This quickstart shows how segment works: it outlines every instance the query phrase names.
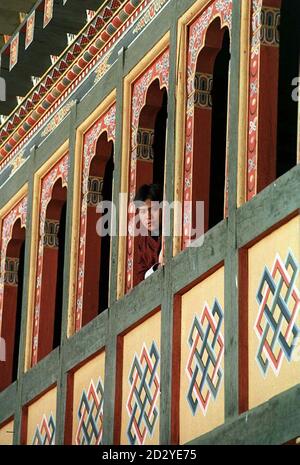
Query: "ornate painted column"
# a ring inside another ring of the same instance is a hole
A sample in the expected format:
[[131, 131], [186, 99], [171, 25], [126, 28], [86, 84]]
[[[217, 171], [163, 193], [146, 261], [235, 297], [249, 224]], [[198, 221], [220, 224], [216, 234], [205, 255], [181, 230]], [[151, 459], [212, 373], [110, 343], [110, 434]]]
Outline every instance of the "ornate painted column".
[[279, 56], [279, 32], [281, 0], [252, 0], [251, 51], [249, 85], [248, 146], [247, 200], [249, 200], [276, 178], [277, 132], [277, 123]]

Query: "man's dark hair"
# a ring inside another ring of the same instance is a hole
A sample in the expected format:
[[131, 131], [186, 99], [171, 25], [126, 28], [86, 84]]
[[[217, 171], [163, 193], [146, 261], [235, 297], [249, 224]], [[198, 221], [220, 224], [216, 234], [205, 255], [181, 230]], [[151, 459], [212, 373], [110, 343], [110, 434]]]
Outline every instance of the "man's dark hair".
[[149, 184], [143, 184], [139, 189], [134, 199], [134, 202], [144, 202], [149, 199], [154, 202], [161, 202], [162, 200], [162, 194], [160, 186], [157, 184], [153, 184], [147, 185]]

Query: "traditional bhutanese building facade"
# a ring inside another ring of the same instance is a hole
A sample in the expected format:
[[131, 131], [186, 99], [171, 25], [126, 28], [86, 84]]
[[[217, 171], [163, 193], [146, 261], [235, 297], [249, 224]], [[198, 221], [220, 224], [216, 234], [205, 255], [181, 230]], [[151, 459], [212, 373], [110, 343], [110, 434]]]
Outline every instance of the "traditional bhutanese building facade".
[[[300, 433], [300, 215], [299, 76], [299, 0], [95, 0], [84, 25], [73, 27], [64, 46], [11, 108], [10, 85], [20, 85], [24, 63], [30, 69], [38, 66], [33, 50], [51, 54], [35, 43], [35, 34], [48, 33], [59, 17], [71, 23], [74, 2], [39, 0], [1, 51], [8, 100], [2, 103], [0, 137], [0, 444], [111, 444], [134, 445], [183, 444], [275, 444], [296, 443]], [[137, 286], [135, 273], [136, 253], [133, 200], [139, 186], [158, 182], [163, 188], [164, 200], [173, 204], [169, 233], [162, 238], [166, 264]], [[96, 206], [102, 201], [112, 201], [115, 209], [108, 236], [100, 237], [96, 229], [102, 214]], [[203, 235], [195, 240], [193, 234], [197, 220], [196, 201], [203, 201]]]

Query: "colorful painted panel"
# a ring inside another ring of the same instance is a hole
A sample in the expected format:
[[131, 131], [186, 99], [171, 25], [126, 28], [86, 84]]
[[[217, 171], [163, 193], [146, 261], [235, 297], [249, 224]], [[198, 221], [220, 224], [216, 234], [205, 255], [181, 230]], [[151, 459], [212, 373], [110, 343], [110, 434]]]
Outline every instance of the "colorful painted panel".
[[10, 47], [10, 57], [9, 70], [11, 71], [13, 67], [17, 64], [18, 60], [19, 44], [19, 34], [15, 34], [17, 35], [12, 39]]
[[51, 20], [53, 16], [53, 0], [45, 0], [44, 7], [44, 16], [43, 27], [46, 27]]
[[35, 11], [33, 11], [28, 17], [26, 24], [26, 29], [25, 44], [25, 48], [26, 50], [33, 41], [34, 36], [35, 20]]
[[13, 443], [14, 422], [13, 420], [12, 420], [4, 425], [0, 426], [0, 446], [5, 445], [12, 445]]
[[28, 407], [27, 422], [27, 431], [26, 444], [31, 445], [55, 445], [56, 419], [56, 409], [57, 389], [53, 388]]
[[160, 402], [160, 336], [161, 318], [160, 311], [136, 328], [124, 336], [123, 365], [122, 394], [121, 444], [138, 445], [155, 445], [159, 444], [159, 424]]
[[224, 422], [224, 269], [221, 268], [182, 296], [181, 309], [181, 356], [180, 379], [180, 413], [179, 440], [182, 444], [212, 430]]
[[300, 277], [299, 273], [300, 253], [300, 216], [298, 216], [266, 237], [249, 249], [249, 264], [248, 301], [249, 311], [248, 315], [249, 363], [249, 408], [253, 408], [283, 391], [288, 389], [300, 382]]
[[105, 360], [105, 354], [104, 352], [99, 355], [83, 366], [74, 373], [73, 396], [72, 442], [72, 444], [81, 445], [98, 445], [102, 443], [103, 425], [103, 412], [104, 390]]

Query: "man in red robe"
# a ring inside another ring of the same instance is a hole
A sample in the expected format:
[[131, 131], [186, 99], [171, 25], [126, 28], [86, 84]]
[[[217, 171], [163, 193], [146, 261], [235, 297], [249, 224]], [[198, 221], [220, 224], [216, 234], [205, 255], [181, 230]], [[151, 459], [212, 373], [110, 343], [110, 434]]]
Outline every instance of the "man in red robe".
[[141, 186], [134, 200], [138, 210], [140, 225], [140, 233], [136, 239], [136, 256], [134, 274], [135, 278], [134, 280], [136, 285], [146, 278], [163, 265], [162, 238], [161, 234], [162, 212], [159, 204], [162, 200], [162, 197], [160, 187], [156, 184], [150, 184]]

